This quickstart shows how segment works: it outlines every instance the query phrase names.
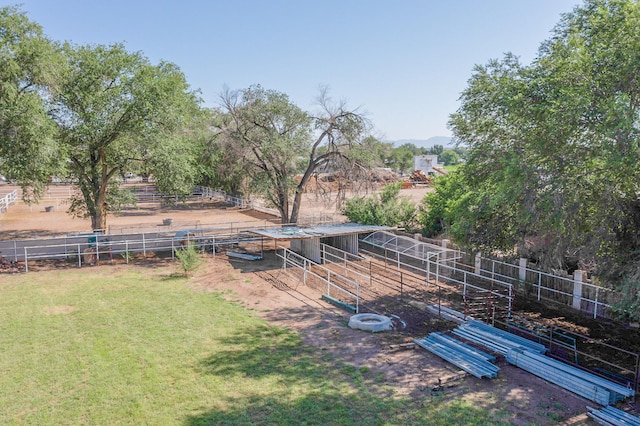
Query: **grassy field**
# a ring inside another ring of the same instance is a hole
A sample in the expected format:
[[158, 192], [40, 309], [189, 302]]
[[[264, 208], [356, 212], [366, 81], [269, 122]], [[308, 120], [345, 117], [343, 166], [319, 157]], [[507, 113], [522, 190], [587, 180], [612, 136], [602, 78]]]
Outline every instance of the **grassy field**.
[[75, 425], [81, 424], [220, 425], [404, 425], [499, 424], [504, 413], [488, 413], [460, 402], [440, 400], [426, 395], [421, 402], [395, 396], [384, 384], [384, 377], [366, 369], [360, 369], [323, 355], [303, 345], [295, 333], [268, 325], [248, 310], [225, 300], [221, 294], [192, 290], [186, 280], [172, 276], [173, 269], [134, 266], [129, 268], [100, 267], [91, 269], [55, 271], [2, 276], [0, 283], [0, 424]]

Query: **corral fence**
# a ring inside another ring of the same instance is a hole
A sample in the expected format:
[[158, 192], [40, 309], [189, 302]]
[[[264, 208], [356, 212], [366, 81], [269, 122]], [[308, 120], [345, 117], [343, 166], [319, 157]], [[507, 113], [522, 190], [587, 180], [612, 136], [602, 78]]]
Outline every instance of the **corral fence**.
[[[604, 318], [610, 319], [614, 316], [612, 306], [622, 298], [621, 294], [614, 290], [595, 284], [588, 279], [585, 272], [578, 270], [571, 275], [546, 272], [535, 268], [524, 258], [519, 259], [519, 263], [515, 264], [484, 256], [480, 253], [472, 254], [459, 250], [460, 256], [455, 262], [459, 268], [474, 272], [475, 276], [479, 276], [486, 280], [497, 280], [512, 285], [515, 293], [540, 302], [548, 302], [571, 307], [576, 310], [595, 319]], [[411, 238], [433, 244], [443, 244], [448, 247], [452, 247], [448, 240], [435, 240], [422, 237], [418, 234], [414, 235], [399, 233], [407, 238]]]
[[339, 305], [348, 309], [357, 314], [360, 308], [360, 285], [359, 283], [329, 269], [284, 247], [279, 247], [277, 256], [283, 260], [283, 270], [292, 269], [301, 275], [304, 284], [318, 291], [323, 293], [323, 298], [332, 303]]
[[[360, 309], [371, 302], [369, 292], [372, 287], [383, 286], [389, 291], [396, 291], [398, 296], [423, 294], [423, 302], [438, 295], [437, 302], [433, 306], [440, 310], [442, 304], [452, 306], [449, 299], [445, 301], [441, 294], [447, 292], [446, 285], [456, 288], [463, 297], [464, 317], [472, 316], [542, 344], [549, 349], [548, 355], [574, 365], [606, 379], [637, 390], [640, 366], [640, 355], [606, 343], [600, 342], [560, 326], [548, 325], [538, 319], [522, 317], [508, 310], [513, 301], [515, 288], [518, 283], [500, 271], [501, 264], [479, 257], [472, 268], [464, 263], [464, 257], [438, 256], [421, 257], [382, 248], [365, 239], [360, 239], [361, 245], [360, 254], [356, 255], [326, 244], [321, 245], [322, 264], [317, 264], [291, 251], [283, 250], [283, 267], [298, 270], [306, 284], [324, 291], [340, 301], [351, 299]], [[483, 306], [483, 315], [477, 316], [471, 304], [477, 295], [490, 302]], [[413, 250], [413, 254], [429, 251], [429, 248]], [[539, 281], [541, 286], [545, 285], [544, 278]], [[355, 287], [359, 291], [349, 291]], [[475, 271], [477, 265], [480, 273]], [[501, 309], [503, 314], [497, 314]]]
[[[208, 224], [186, 224], [182, 227], [162, 226], [152, 226], [151, 231], [125, 233], [112, 228], [108, 234], [84, 232], [63, 235], [50, 238], [39, 238], [15, 240], [0, 240], [0, 256], [12, 262], [24, 262], [26, 272], [29, 268], [29, 262], [40, 260], [73, 260], [80, 267], [87, 263], [105, 258], [113, 259], [114, 256], [122, 256], [128, 261], [130, 255], [140, 253], [146, 256], [148, 252], [171, 252], [173, 257], [174, 249], [189, 244], [195, 244], [203, 253], [214, 253], [226, 248], [232, 249], [241, 244], [242, 251], [262, 252], [265, 244], [271, 242], [250, 232], [255, 229], [278, 228], [289, 225], [264, 220], [245, 221]], [[144, 230], [144, 225], [136, 230]], [[336, 223], [329, 221], [321, 224]]]
[[199, 235], [188, 234], [181, 236], [168, 236], [147, 234], [135, 235], [95, 236], [95, 240], [86, 236], [68, 237], [60, 244], [36, 245], [22, 247], [24, 252], [17, 256], [25, 264], [25, 272], [29, 272], [29, 262], [41, 260], [64, 260], [70, 262], [77, 262], [78, 267], [95, 264], [102, 260], [112, 260], [117, 256], [121, 257], [128, 263], [137, 254], [142, 254], [145, 258], [149, 252], [155, 253], [170, 252], [173, 259], [176, 249], [183, 249], [191, 246], [195, 247], [203, 253], [209, 253], [213, 254], [225, 248], [232, 249], [243, 245], [252, 245], [255, 252], [263, 243], [263, 238], [243, 232], [233, 234]]
[[496, 319], [491, 323], [493, 325], [542, 344], [548, 349], [547, 355], [566, 363], [575, 365], [591, 373], [629, 388], [637, 392], [640, 386], [640, 354], [629, 351], [600, 340], [595, 340], [589, 336], [558, 326], [545, 324], [538, 318], [527, 318], [515, 315], [506, 320]]
[[10, 206], [17, 203], [18, 201], [18, 192], [17, 190], [13, 190], [0, 198], [0, 214], [1, 214], [7, 211]]
[[321, 251], [323, 265], [344, 276], [360, 284], [360, 307], [366, 306], [367, 310], [382, 314], [386, 312], [378, 312], [376, 307], [380, 297], [386, 297], [389, 293], [403, 302], [411, 304], [409, 300], [415, 300], [422, 305], [428, 299], [433, 301], [439, 308], [448, 290], [437, 283], [427, 283], [422, 270], [408, 271], [402, 268], [398, 269], [396, 262], [385, 263], [383, 259], [377, 260], [360, 255], [356, 255], [326, 244], [321, 244]]
[[497, 315], [508, 317], [513, 309], [514, 292], [513, 284], [496, 276], [487, 276], [460, 262], [462, 255], [458, 250], [450, 249], [447, 240], [439, 247], [431, 243], [421, 242], [406, 236], [395, 236], [385, 231], [379, 231], [360, 239], [360, 252], [366, 256], [370, 256], [399, 271], [407, 271], [424, 278], [425, 287], [434, 284], [443, 283], [457, 289], [461, 297], [461, 302], [468, 314]]

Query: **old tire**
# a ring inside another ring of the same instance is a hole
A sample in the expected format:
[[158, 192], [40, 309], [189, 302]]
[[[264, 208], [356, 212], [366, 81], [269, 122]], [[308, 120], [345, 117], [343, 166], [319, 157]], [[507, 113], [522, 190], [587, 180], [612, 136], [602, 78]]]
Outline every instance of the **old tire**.
[[367, 313], [359, 314], [351, 316], [348, 325], [350, 328], [374, 332], [386, 331], [391, 329], [391, 318], [382, 315]]

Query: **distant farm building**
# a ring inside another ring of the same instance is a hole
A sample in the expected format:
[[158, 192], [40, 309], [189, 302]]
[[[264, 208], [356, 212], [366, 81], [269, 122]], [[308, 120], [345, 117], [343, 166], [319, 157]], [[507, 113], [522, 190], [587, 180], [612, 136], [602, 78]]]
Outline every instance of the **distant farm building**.
[[444, 169], [444, 164], [438, 164], [438, 155], [420, 155], [414, 157], [414, 170], [422, 172], [427, 175], [442, 174], [446, 174], [446, 171]]

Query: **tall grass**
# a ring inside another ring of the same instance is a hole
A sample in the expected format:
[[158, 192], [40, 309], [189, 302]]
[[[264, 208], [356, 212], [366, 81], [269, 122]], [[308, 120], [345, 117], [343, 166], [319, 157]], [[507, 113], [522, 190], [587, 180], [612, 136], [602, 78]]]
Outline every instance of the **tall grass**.
[[398, 397], [385, 386], [379, 375], [326, 358], [303, 344], [295, 333], [268, 325], [242, 307], [227, 301], [219, 294], [195, 291], [188, 286], [186, 279], [172, 277], [169, 269], [136, 267], [121, 269], [99, 267], [91, 269], [44, 272], [2, 277], [0, 284], [0, 424], [51, 424], [262, 425], [498, 424], [502, 417], [464, 404], [425, 397], [424, 402]]

